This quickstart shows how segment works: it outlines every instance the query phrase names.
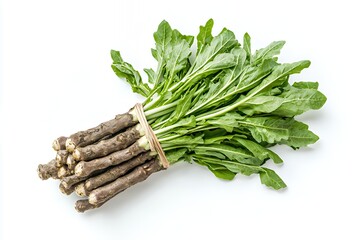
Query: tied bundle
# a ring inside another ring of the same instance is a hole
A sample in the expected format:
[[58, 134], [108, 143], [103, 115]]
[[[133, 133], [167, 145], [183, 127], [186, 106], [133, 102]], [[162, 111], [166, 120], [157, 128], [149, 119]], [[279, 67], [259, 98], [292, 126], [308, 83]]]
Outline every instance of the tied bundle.
[[150, 51], [158, 63], [156, 70], [144, 69], [148, 77], [147, 83], [143, 82], [139, 72], [134, 69], [132, 65], [124, 61], [119, 51], [111, 50], [112, 68], [116, 75], [125, 80], [131, 85], [133, 92], [143, 95], [145, 99], [140, 108], [132, 108], [126, 113], [118, 115], [113, 119], [102, 123], [96, 127], [75, 133], [67, 137], [58, 137], [53, 144], [53, 148], [57, 151], [56, 158], [48, 163], [37, 167], [41, 179], [55, 178], [60, 180], [60, 190], [67, 195], [73, 192], [84, 198], [76, 202], [75, 207], [80, 212], [99, 207], [122, 191], [146, 179], [152, 174], [182, 161], [193, 162], [206, 167], [219, 178], [231, 180], [239, 173], [246, 175], [259, 174], [261, 183], [276, 190], [287, 186], [272, 169], [263, 166], [270, 159], [277, 164], [284, 162], [270, 147], [279, 144], [286, 145], [296, 149], [312, 144], [318, 140], [318, 136], [309, 130], [306, 124], [296, 120], [295, 117], [309, 110], [321, 109], [327, 98], [319, 91], [317, 82], [298, 82], [290, 83], [289, 77], [310, 66], [310, 61], [306, 60], [290, 63], [279, 63], [277, 58], [285, 41], [276, 41], [252, 53], [250, 37], [246, 32], [241, 45], [232, 32], [225, 28], [216, 36], [212, 35], [213, 22], [211, 18], [204, 26], [200, 26], [200, 31], [196, 38], [197, 52], [190, 51], [194, 41], [194, 36], [183, 35], [177, 29], [172, 29], [166, 21], [162, 21], [154, 34], [155, 48]]

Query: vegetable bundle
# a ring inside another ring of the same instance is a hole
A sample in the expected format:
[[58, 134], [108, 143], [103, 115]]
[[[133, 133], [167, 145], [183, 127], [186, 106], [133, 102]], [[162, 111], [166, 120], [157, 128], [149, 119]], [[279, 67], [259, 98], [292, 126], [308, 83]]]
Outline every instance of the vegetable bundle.
[[[140, 74], [129, 63], [125, 62], [118, 51], [111, 50], [112, 68], [117, 76], [126, 80], [131, 86], [133, 91], [146, 97], [143, 104], [93, 128], [73, 134], [68, 137], [60, 137], [54, 141], [53, 147], [57, 152], [56, 158], [48, 163], [38, 167], [39, 178], [46, 179], [51, 178], [60, 179], [60, 190], [67, 195], [73, 192], [84, 198], [76, 202], [75, 207], [80, 212], [99, 207], [116, 195], [131, 186], [146, 179], [152, 174], [182, 161], [192, 162], [205, 166], [216, 176], [223, 179], [231, 180], [239, 173], [246, 175], [259, 174], [261, 183], [274, 189], [280, 189], [287, 186], [273, 170], [263, 166], [266, 161], [270, 159], [277, 164], [284, 162], [270, 147], [277, 144], [287, 145], [295, 149], [315, 143], [319, 138], [304, 123], [297, 121], [294, 117], [307, 111], [321, 108], [327, 98], [318, 90], [318, 82], [301, 82], [289, 83], [290, 75], [299, 73], [310, 65], [310, 61], [306, 60], [290, 63], [279, 63], [277, 57], [285, 41], [276, 41], [252, 54], [250, 37], [246, 32], [241, 45], [236, 38], [234, 33], [225, 28], [216, 36], [212, 35], [213, 20], [211, 18], [204, 26], [200, 26], [200, 31], [196, 38], [197, 52], [190, 51], [194, 41], [194, 36], [183, 35], [177, 29], [172, 29], [166, 21], [162, 21], [154, 34], [155, 48], [150, 51], [158, 63], [156, 70], [144, 69], [148, 77], [148, 83], [142, 81]], [[152, 142], [161, 148], [154, 148]], [[146, 118], [145, 124], [140, 120]], [[167, 158], [161, 157], [163, 152]]]

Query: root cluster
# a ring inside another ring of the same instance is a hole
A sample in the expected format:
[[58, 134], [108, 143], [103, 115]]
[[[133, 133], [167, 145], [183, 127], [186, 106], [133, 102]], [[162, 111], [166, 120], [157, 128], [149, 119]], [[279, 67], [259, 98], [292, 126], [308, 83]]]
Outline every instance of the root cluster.
[[69, 195], [75, 192], [81, 199], [75, 202], [75, 209], [80, 212], [84, 212], [88, 210], [97, 208], [101, 206], [119, 193], [136, 184], [147, 179], [150, 175], [163, 169], [155, 153], [150, 151], [145, 137], [141, 127], [130, 112], [124, 114], [118, 115], [112, 120], [102, 123], [96, 127], [84, 131], [80, 131], [67, 137], [62, 136], [54, 140], [52, 147], [56, 152], [55, 158], [46, 164], [40, 164], [38, 167], [38, 174], [41, 179], [45, 180], [51, 178], [60, 180], [59, 188], [62, 193]]

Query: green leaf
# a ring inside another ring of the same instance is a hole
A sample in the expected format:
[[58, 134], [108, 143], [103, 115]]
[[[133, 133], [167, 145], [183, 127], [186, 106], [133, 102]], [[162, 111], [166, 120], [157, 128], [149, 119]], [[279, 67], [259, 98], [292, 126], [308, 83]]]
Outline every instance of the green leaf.
[[212, 30], [214, 23], [213, 19], [209, 19], [206, 23], [205, 26], [200, 26], [199, 34], [197, 36], [197, 50], [199, 53], [204, 46], [209, 45], [213, 38], [212, 34]]
[[123, 78], [130, 84], [133, 91], [134, 92], [138, 93], [144, 96], [148, 96], [150, 92], [150, 88], [147, 83], [143, 83], [140, 75], [139, 72], [134, 69], [132, 65], [126, 62], [124, 62], [121, 56], [119, 51], [117, 51], [111, 50], [111, 56], [114, 62], [111, 66], [116, 75], [120, 78]]
[[278, 64], [274, 61], [271, 59], [267, 59], [257, 66], [255, 66], [247, 65], [240, 77], [238, 83], [236, 87], [233, 91], [236, 93], [241, 93], [251, 89], [260, 84], [262, 80], [270, 74]]
[[120, 52], [115, 50], [111, 50], [111, 57], [113, 61], [113, 63], [122, 63], [123, 61], [122, 56], [121, 58]]
[[185, 68], [187, 67], [187, 62], [191, 52], [189, 43], [185, 40], [184, 39], [180, 41], [173, 44], [169, 50], [170, 52], [166, 54], [166, 63], [165, 67], [167, 72], [168, 78], [173, 79], [175, 75]]
[[217, 136], [209, 138], [205, 138], [204, 140], [204, 144], [220, 144], [226, 140], [230, 140], [236, 136], [237, 135], [224, 135], [222, 136]]
[[194, 73], [200, 71], [204, 66], [212, 61], [217, 55], [223, 53], [228, 52], [235, 46], [239, 44], [235, 38], [235, 37], [234, 33], [226, 29], [223, 29], [223, 31], [212, 39], [209, 45], [206, 45], [203, 49], [203, 51], [199, 52], [196, 57], [191, 69], [190, 70], [191, 73]]
[[202, 72], [201, 77], [207, 76], [220, 70], [232, 67], [235, 65], [235, 58], [233, 54], [229, 53], [224, 53], [217, 55], [212, 61], [205, 65]]
[[267, 168], [263, 168], [260, 174], [261, 183], [276, 190], [287, 187], [286, 185], [280, 177], [272, 170]]
[[268, 90], [274, 87], [282, 85], [284, 82], [284, 80], [287, 80], [286, 76], [288, 76], [292, 74], [299, 73], [305, 68], [309, 67], [311, 62], [307, 60], [303, 60], [305, 61], [301, 61], [292, 63], [287, 63], [276, 66], [275, 67], [272, 73], [261, 82], [261, 84], [251, 90], [248, 94], [248, 96], [252, 96]]
[[301, 122], [291, 119], [291, 124], [290, 124], [288, 129], [289, 131], [289, 135], [287, 139], [284, 139], [280, 142], [282, 143], [292, 147], [292, 148], [296, 149], [307, 146], [316, 142], [319, 138], [318, 136], [309, 130], [308, 129], [308, 125], [305, 124]]
[[194, 39], [194, 37], [189, 35], [185, 35], [181, 34], [178, 30], [174, 29], [172, 32], [172, 44], [177, 44], [175, 43], [182, 41], [180, 40], [185, 40], [188, 44], [190, 47], [193, 43]]
[[221, 165], [225, 167], [229, 170], [234, 173], [240, 173], [247, 176], [250, 176], [251, 174], [258, 173], [262, 170], [262, 168], [258, 166], [253, 166], [234, 161], [225, 160], [221, 160], [213, 157], [208, 157], [194, 156], [195, 159], [199, 159], [204, 162], [211, 164], [216, 164]]
[[289, 128], [293, 120], [294, 119], [283, 119], [279, 117], [249, 117], [239, 121], [240, 127], [247, 128], [251, 133], [255, 140], [260, 143], [262, 142], [273, 143], [277, 143], [283, 140], [287, 140], [289, 137]]
[[178, 127], [194, 127], [196, 126], [196, 118], [194, 116], [190, 116], [190, 117], [183, 118], [180, 120], [175, 124], [174, 125]]
[[196, 162], [202, 162], [199, 164], [206, 165], [213, 165], [217, 166], [218, 165], [222, 166], [226, 168], [231, 172], [235, 174], [236, 173], [240, 173], [247, 176], [258, 173], [260, 176], [261, 183], [276, 190], [287, 187], [283, 181], [274, 171], [270, 169], [257, 166], [252, 166], [244, 164], [237, 162], [222, 160], [212, 157], [207, 157], [194, 155], [193, 157]]
[[319, 83], [317, 82], [295, 82], [293, 85], [293, 87], [295, 87], [299, 89], [318, 89]]
[[240, 120], [244, 118], [239, 114], [235, 112], [229, 112], [222, 116], [211, 119], [206, 122], [208, 124], [217, 126], [217, 127], [225, 129], [228, 132], [232, 132], [235, 127], [236, 129], [239, 125], [238, 119], [239, 120]]
[[220, 159], [226, 159], [226, 157], [221, 153], [212, 151], [208, 151], [205, 149], [200, 149], [195, 147], [194, 150], [195, 154], [197, 155], [201, 155], [205, 157], [206, 156], [214, 157]]
[[167, 51], [167, 49], [170, 45], [171, 40], [172, 36], [172, 30], [168, 22], [164, 20], [159, 24], [157, 31], [153, 34], [156, 45], [156, 60], [157, 58], [158, 62], [161, 62], [164, 57], [164, 56]]
[[227, 131], [221, 128], [216, 128], [213, 130], [205, 130], [204, 132], [204, 136], [206, 142], [206, 139], [209, 139], [223, 136], [227, 134]]
[[188, 58], [191, 54], [190, 47], [193, 42], [193, 36], [182, 35], [179, 31], [175, 29], [171, 29], [169, 23], [164, 20], [159, 25], [157, 30], [154, 34], [154, 38], [156, 47], [156, 50], [152, 49], [152, 53], [155, 58], [158, 62], [158, 66], [153, 82], [156, 87], [160, 82], [164, 81], [163, 75], [165, 74], [167, 79], [167, 84], [162, 85], [162, 88], [153, 88], [160, 93], [165, 86], [165, 92], [169, 86], [177, 78], [176, 74], [188, 68]]
[[281, 97], [273, 96], [256, 96], [251, 98], [247, 101], [240, 107], [239, 106], [239, 110], [247, 115], [251, 116], [251, 115], [263, 113], [270, 113], [274, 111], [280, 107], [283, 103], [283, 99]]
[[237, 148], [223, 144], [212, 144], [214, 145], [210, 145], [198, 146], [194, 149], [196, 150], [202, 150], [207, 152], [211, 155], [210, 153], [220, 153], [227, 157], [228, 159], [237, 161], [244, 164], [259, 166], [263, 163], [263, 161], [256, 158], [248, 151], [242, 148], [238, 147]]
[[245, 139], [238, 137], [232, 138], [239, 143], [245, 148], [251, 152], [255, 157], [261, 160], [271, 159], [277, 164], [283, 163], [283, 160], [275, 153], [269, 149], [268, 149], [253, 141]]
[[144, 72], [147, 74], [148, 78], [148, 82], [152, 84], [154, 84], [156, 76], [156, 74], [154, 70], [150, 68], [151, 69], [146, 69], [145, 67]]
[[296, 116], [294, 115], [299, 115], [309, 110], [315, 110], [319, 109], [324, 105], [326, 101], [326, 97], [319, 91], [315, 89], [311, 88], [304, 88], [300, 89], [292, 86], [289, 90], [279, 95], [279, 98], [282, 98], [283, 100], [279, 107], [272, 114], [283, 116], [290, 117]]
[[211, 168], [213, 167], [208, 167], [211, 172], [217, 177], [221, 179], [228, 180], [233, 180], [235, 178], [236, 174], [236, 173], [231, 172], [231, 171], [224, 167], [219, 167], [216, 169]]
[[279, 54], [280, 54], [280, 50], [281, 50], [285, 43], [285, 41], [275, 41], [271, 43], [266, 47], [256, 51], [253, 57], [252, 65], [256, 65], [262, 62], [267, 59], [271, 59], [275, 56]]
[[251, 61], [252, 57], [251, 48], [251, 38], [249, 34], [247, 33], [245, 33], [243, 37], [243, 48], [246, 52], [247, 54], [247, 59]]
[[221, 179], [228, 180], [233, 180], [236, 175], [236, 173], [234, 173], [229, 170], [225, 167], [221, 165], [204, 162], [200, 160], [196, 160], [195, 162], [201, 165], [208, 167], [209, 170], [217, 177]]
[[179, 148], [181, 149], [176, 149], [168, 151], [166, 151], [166, 157], [167, 159], [170, 163], [171, 164], [178, 162], [181, 158], [183, 158], [185, 154], [187, 151], [187, 149], [185, 148]]

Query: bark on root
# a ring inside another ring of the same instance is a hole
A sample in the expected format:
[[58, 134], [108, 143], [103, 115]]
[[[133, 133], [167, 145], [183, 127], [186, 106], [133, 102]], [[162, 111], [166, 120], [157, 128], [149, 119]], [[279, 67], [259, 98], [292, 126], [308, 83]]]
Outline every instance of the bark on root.
[[59, 187], [60, 190], [63, 194], [68, 195], [69, 195], [74, 192], [75, 188], [75, 186], [69, 187], [71, 188], [67, 188], [61, 183], [63, 182], [60, 182]]
[[69, 154], [66, 150], [59, 150], [58, 152], [57, 150], [56, 159], [56, 166], [59, 168], [63, 166], [67, 163], [67, 158]]
[[75, 208], [78, 212], [82, 213], [88, 210], [94, 209], [102, 206], [104, 203], [97, 205], [93, 205], [89, 203], [88, 199], [84, 199], [76, 201], [75, 206]]
[[58, 179], [58, 174], [57, 176], [58, 170], [58, 169], [56, 166], [56, 160], [54, 159], [49, 162], [50, 163], [44, 164], [39, 164], [37, 169], [38, 175], [40, 179], [45, 180], [49, 179], [50, 177], [54, 179]]
[[71, 170], [74, 170], [77, 163], [73, 157], [72, 155], [68, 155], [67, 159], [66, 160], [67, 167]]
[[84, 197], [88, 196], [90, 192], [88, 192], [85, 188], [85, 183], [83, 182], [80, 183], [75, 186], [75, 191], [78, 196], [83, 197]]
[[61, 136], [54, 140], [52, 146], [55, 151], [64, 150], [66, 149], [66, 143], [65, 145], [67, 138], [68, 137]]
[[68, 189], [87, 179], [87, 177], [79, 177], [75, 175], [72, 175], [65, 177], [61, 180], [61, 184], [66, 188]]
[[109, 154], [126, 148], [132, 144], [137, 140], [143, 135], [144, 135], [141, 130], [141, 127], [138, 123], [136, 126], [128, 128], [127, 130], [119, 134], [114, 137], [101, 141], [95, 144], [90, 145], [83, 147], [77, 147], [73, 153], [74, 159], [78, 161], [85, 161], [105, 156]]
[[161, 170], [162, 166], [157, 159], [148, 162], [136, 168], [131, 172], [124, 176], [119, 178], [112, 182], [104, 186], [98, 188], [92, 191], [89, 196], [89, 203], [94, 205], [98, 205], [105, 202], [119, 193], [132, 186], [147, 179], [151, 174]]
[[134, 125], [138, 122], [133, 120], [133, 115], [128, 112], [128, 113], [117, 115], [114, 119], [104, 122], [97, 126], [84, 131], [80, 131], [76, 133], [71, 135], [66, 141], [66, 148], [69, 152], [73, 152], [76, 147], [82, 147], [91, 144], [108, 135], [110, 135], [120, 131], [121, 130]]
[[137, 141], [129, 147], [125, 149], [115, 152], [107, 156], [89, 161], [88, 162], [82, 161], [77, 164], [75, 168], [75, 174], [80, 177], [87, 176], [97, 170], [104, 169], [110, 166], [117, 165], [130, 159], [140, 154], [140, 153], [148, 151], [148, 149], [140, 145], [139, 141]]
[[60, 167], [58, 170], [58, 171], [57, 175], [59, 179], [61, 179], [65, 177], [70, 176], [72, 174], [70, 169], [65, 165], [65, 166]]
[[134, 168], [144, 163], [148, 160], [149, 160], [155, 157], [153, 156], [152, 156], [150, 152], [146, 152], [139, 155], [123, 163], [113, 167], [105, 172], [94, 177], [89, 178], [85, 182], [85, 189], [89, 192], [114, 180], [122, 176]]

